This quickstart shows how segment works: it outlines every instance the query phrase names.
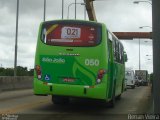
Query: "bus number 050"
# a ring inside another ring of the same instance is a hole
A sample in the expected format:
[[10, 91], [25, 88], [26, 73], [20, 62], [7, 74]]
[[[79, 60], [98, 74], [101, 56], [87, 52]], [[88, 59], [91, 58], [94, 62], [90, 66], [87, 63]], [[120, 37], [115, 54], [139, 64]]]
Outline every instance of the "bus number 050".
[[99, 66], [99, 60], [97, 59], [85, 59], [85, 65], [88, 66]]

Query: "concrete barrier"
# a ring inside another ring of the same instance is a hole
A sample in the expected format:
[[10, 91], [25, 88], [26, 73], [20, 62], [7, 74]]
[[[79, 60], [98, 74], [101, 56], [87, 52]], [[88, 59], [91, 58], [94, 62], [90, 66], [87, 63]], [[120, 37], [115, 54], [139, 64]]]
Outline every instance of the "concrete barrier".
[[0, 91], [11, 90], [20, 89], [24, 89], [33, 88], [33, 76], [15, 76], [17, 77], [11, 76], [0, 76]]

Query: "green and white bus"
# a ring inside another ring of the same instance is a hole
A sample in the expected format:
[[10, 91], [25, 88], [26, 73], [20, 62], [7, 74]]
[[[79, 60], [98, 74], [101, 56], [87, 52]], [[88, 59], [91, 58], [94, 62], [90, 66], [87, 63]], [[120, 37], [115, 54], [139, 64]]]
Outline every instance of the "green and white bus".
[[105, 24], [91, 21], [73, 20], [56, 20], [52, 21], [42, 22], [40, 26], [39, 31], [36, 52], [35, 59], [34, 82], [34, 95], [52, 95], [52, 101], [56, 104], [67, 103], [71, 97], [85, 98], [98, 99], [111, 104], [109, 105], [114, 106], [116, 97], [120, 98], [123, 91], [124, 86], [125, 72], [125, 58], [124, 49], [122, 43], [106, 28]]

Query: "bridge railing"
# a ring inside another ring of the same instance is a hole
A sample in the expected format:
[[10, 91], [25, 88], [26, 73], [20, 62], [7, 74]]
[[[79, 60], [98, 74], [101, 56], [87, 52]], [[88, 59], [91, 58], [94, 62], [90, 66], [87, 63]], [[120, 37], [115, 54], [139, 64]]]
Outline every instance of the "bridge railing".
[[0, 76], [0, 91], [14, 90], [19, 89], [28, 89], [33, 87], [33, 76], [15, 76], [17, 77], [11, 76]]

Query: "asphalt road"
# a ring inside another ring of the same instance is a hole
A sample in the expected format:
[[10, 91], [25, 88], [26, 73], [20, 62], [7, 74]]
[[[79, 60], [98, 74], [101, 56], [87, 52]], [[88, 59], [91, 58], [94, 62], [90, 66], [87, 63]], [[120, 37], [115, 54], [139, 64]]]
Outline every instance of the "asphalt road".
[[33, 95], [33, 91], [31, 90], [22, 90], [5, 92], [1, 92], [0, 95], [0, 115], [1, 115], [0, 119], [7, 117], [17, 118], [21, 120], [37, 119], [38, 120], [51, 120], [49, 119], [58, 120], [87, 120], [85, 119], [91, 120], [89, 119], [96, 120], [120, 120], [118, 119], [126, 120], [130, 117], [131, 118], [133, 114], [145, 114], [151, 112], [150, 110], [149, 112], [151, 101], [150, 87], [148, 86], [140, 86], [142, 87], [137, 87], [134, 89], [126, 89], [128, 90], [123, 93], [121, 100], [117, 100], [114, 108], [110, 108], [104, 107], [104, 105], [103, 104], [98, 102], [99, 101], [87, 100], [72, 100], [70, 104], [66, 105], [56, 105], [52, 104], [51, 100], [51, 96], [37, 96]]

